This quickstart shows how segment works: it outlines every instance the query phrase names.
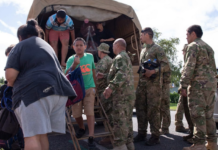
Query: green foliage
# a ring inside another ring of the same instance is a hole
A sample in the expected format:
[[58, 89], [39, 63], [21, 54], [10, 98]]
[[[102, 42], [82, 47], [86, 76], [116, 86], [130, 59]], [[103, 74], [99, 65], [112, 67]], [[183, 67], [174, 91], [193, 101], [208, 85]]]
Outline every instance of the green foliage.
[[178, 93], [174, 92], [172, 93], [170, 93], [170, 103], [178, 103], [179, 97], [180, 95]]
[[179, 83], [181, 75], [181, 72], [180, 71], [182, 67], [182, 61], [179, 62], [174, 64], [171, 64], [171, 71], [172, 69], [171, 76], [171, 83], [175, 83], [175, 86], [178, 87], [179, 87]]
[[170, 103], [170, 110], [176, 111], [177, 107], [177, 103]]
[[5, 79], [4, 78], [3, 76], [1, 79], [0, 77], [0, 84], [4, 84]]
[[162, 39], [160, 39], [161, 33], [160, 31], [159, 33], [157, 29], [153, 29], [154, 33], [154, 37], [153, 38], [155, 43], [156, 43], [162, 47], [165, 52], [168, 59], [170, 63], [171, 71], [171, 82], [175, 84], [178, 88], [181, 75], [182, 61], [178, 62], [177, 61], [177, 52], [176, 45], [178, 45], [180, 41], [179, 38]]

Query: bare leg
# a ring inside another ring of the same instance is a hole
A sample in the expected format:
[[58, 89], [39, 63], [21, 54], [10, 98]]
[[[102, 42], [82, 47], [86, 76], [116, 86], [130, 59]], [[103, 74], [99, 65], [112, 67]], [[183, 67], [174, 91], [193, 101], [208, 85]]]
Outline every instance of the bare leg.
[[37, 136], [28, 137], [24, 138], [25, 143], [25, 147], [23, 148], [26, 150], [45, 150], [43, 149], [42, 148], [40, 141], [40, 135], [35, 135]]
[[78, 125], [80, 129], [85, 129], [84, 123], [83, 122], [83, 118], [81, 117], [77, 118], [75, 118]]
[[66, 64], [65, 62], [68, 51], [68, 48], [69, 40], [62, 40], [61, 42], [62, 46], [61, 53], [61, 66], [64, 66], [65, 68]]
[[41, 135], [40, 136], [40, 141], [42, 150], [49, 150], [49, 143], [47, 134], [43, 134]]
[[89, 130], [89, 137], [94, 137], [94, 128], [95, 120], [94, 116], [88, 116], [87, 114], [87, 122]]
[[52, 48], [53, 48], [55, 52], [57, 57], [58, 57], [58, 41], [50, 41], [50, 44]]

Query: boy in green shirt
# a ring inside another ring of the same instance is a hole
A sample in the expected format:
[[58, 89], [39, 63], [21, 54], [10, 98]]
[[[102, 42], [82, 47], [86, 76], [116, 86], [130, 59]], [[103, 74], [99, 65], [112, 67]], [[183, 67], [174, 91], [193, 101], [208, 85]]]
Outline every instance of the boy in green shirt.
[[79, 125], [79, 129], [76, 134], [76, 138], [80, 138], [85, 134], [86, 130], [86, 129], [83, 122], [82, 113], [82, 109], [84, 105], [84, 113], [86, 114], [87, 118], [87, 122], [89, 130], [89, 137], [88, 142], [89, 148], [95, 148], [94, 139], [93, 141], [94, 133], [94, 126], [95, 120], [94, 116], [94, 112], [95, 92], [96, 94], [95, 87], [95, 68], [94, 59], [92, 54], [86, 53], [84, 52], [86, 48], [86, 43], [84, 39], [80, 38], [76, 38], [73, 44], [74, 49], [76, 53], [75, 55], [71, 56], [68, 60], [66, 65], [66, 69], [65, 73], [67, 74], [70, 70], [74, 70], [78, 67], [80, 67], [83, 77], [86, 92], [85, 97], [83, 100], [76, 104], [72, 106], [72, 112], [73, 116], [76, 120], [77, 124]]

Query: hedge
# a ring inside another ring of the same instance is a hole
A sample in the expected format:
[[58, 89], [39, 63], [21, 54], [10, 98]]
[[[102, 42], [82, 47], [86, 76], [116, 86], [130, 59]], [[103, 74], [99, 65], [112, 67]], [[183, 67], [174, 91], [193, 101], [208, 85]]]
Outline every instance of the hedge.
[[173, 103], [178, 103], [179, 97], [180, 95], [176, 92], [172, 92], [174, 93], [170, 93], [170, 102]]

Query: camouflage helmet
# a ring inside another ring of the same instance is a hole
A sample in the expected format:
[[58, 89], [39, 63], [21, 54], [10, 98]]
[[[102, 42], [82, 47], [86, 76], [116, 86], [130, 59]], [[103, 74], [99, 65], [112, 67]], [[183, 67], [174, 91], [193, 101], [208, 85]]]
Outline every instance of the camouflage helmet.
[[100, 47], [97, 47], [98, 50], [108, 54], [111, 52], [109, 50], [110, 46], [109, 45], [105, 43], [102, 43], [98, 46]]

